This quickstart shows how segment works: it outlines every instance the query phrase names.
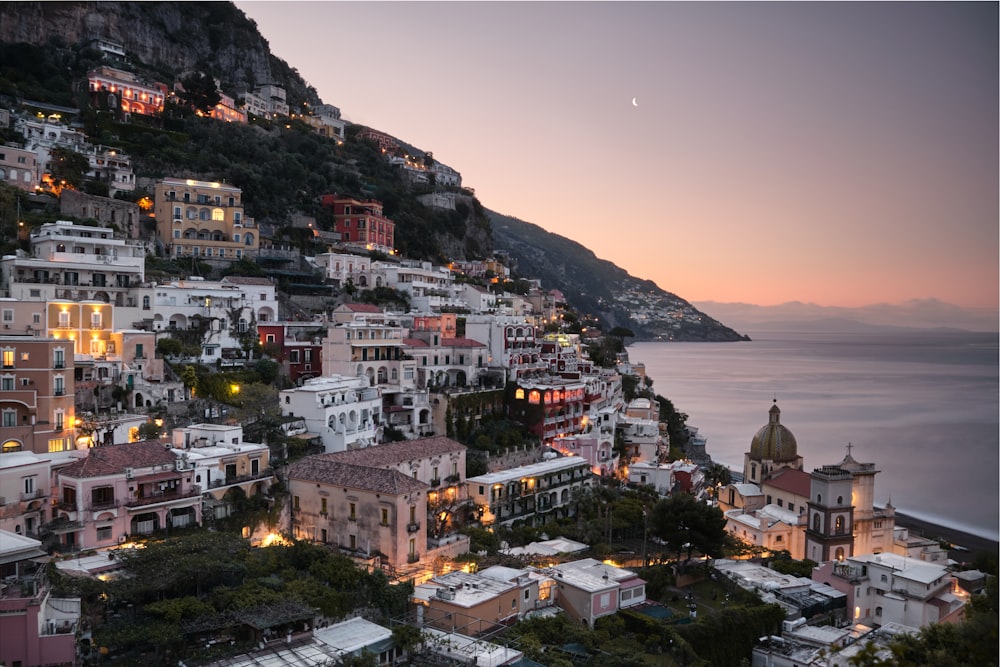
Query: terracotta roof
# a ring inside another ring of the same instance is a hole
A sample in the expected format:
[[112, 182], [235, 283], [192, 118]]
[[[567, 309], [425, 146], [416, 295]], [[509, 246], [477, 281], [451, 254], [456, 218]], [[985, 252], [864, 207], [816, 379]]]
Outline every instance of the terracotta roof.
[[803, 471], [789, 468], [776, 470], [768, 479], [763, 481], [762, 486], [770, 486], [777, 489], [793, 493], [802, 497], [809, 498], [811, 478], [809, 474]]
[[373, 304], [355, 303], [349, 303], [342, 306], [353, 312], [370, 313], [381, 313], [383, 312], [381, 308]]
[[139, 469], [162, 465], [174, 466], [176, 456], [158, 440], [148, 440], [138, 442], [96, 447], [89, 450], [87, 457], [59, 469], [59, 475], [77, 478], [83, 478], [123, 474], [126, 468]]
[[407, 338], [402, 339], [402, 344], [412, 347], [420, 347], [424, 348], [429, 347], [429, 344], [425, 341], [419, 339], [413, 338]]
[[325, 454], [300, 459], [290, 466], [288, 473], [289, 480], [302, 480], [393, 495], [401, 495], [423, 490], [430, 487], [426, 484], [394, 470], [343, 463], [325, 458]]
[[460, 443], [444, 436], [435, 436], [426, 438], [389, 443], [364, 448], [317, 455], [318, 458], [361, 466], [380, 467], [390, 467], [404, 462], [463, 451], [467, 448]]
[[255, 285], [274, 285], [270, 279], [262, 277], [234, 276], [227, 276], [222, 279], [222, 282], [226, 282], [234, 284]]
[[441, 338], [441, 347], [485, 347], [484, 344], [472, 339], [464, 338]]

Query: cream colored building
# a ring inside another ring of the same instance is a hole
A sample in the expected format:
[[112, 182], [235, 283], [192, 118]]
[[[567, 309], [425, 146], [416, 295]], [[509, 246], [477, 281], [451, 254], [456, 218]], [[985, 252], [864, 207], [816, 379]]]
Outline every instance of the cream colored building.
[[158, 238], [171, 257], [195, 257], [199, 259], [233, 261], [256, 256], [259, 246], [259, 232], [253, 220], [245, 216], [240, 189], [224, 183], [172, 178], [165, 178], [156, 185], [154, 206]]

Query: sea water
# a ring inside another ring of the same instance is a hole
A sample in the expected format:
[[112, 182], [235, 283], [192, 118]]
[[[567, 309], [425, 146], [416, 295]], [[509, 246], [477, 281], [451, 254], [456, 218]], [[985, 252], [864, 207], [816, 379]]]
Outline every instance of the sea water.
[[768, 422], [768, 412], [775, 398], [781, 411], [780, 421], [794, 434], [807, 471], [840, 461], [849, 450], [856, 461], [873, 462], [880, 471], [875, 480], [876, 505], [890, 502], [901, 512], [994, 539], [998, 539], [998, 474], [1000, 470], [1000, 393], [998, 335], [934, 330], [867, 333], [748, 332], [753, 341], [730, 343], [634, 343], [627, 348], [632, 363], [644, 363], [655, 392], [669, 399], [707, 441], [707, 450], [714, 460], [740, 472], [754, 434]]

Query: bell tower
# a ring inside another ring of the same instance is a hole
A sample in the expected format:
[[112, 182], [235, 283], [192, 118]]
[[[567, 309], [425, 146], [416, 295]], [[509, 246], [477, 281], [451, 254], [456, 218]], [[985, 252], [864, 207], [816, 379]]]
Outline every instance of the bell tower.
[[807, 507], [808, 522], [805, 534], [805, 557], [819, 563], [831, 560], [841, 560], [853, 554], [854, 508], [852, 501], [853, 474], [837, 465], [826, 465], [811, 472], [810, 497]]

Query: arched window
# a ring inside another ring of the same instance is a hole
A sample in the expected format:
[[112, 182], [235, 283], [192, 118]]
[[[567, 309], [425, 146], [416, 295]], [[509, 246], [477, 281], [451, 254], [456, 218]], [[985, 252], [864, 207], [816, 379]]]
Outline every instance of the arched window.
[[838, 506], [843, 504], [843, 496], [838, 496], [837, 499], [837, 504]]
[[813, 530], [818, 533], [821, 529], [821, 521], [819, 513], [813, 515]]
[[220, 208], [212, 209], [212, 213], [211, 213], [213, 221], [224, 221], [225, 217], [224, 214], [224, 210]]
[[844, 532], [844, 517], [838, 516], [835, 521], [835, 532], [840, 534]]
[[518, 400], [523, 400], [525, 396], [525, 393], [523, 388], [518, 388], [515, 392], [515, 399]]
[[539, 404], [541, 401], [541, 393], [537, 390], [533, 390], [529, 393], [528, 402], [532, 404]]
[[836, 560], [841, 562], [844, 560], [845, 554], [844, 549], [841, 547], [836, 548], [835, 557]]
[[822, 502], [822, 496], [821, 494], [817, 494], [817, 501], [816, 499], [817, 504], [821, 504]]
[[199, 209], [199, 220], [207, 221], [211, 219], [211, 214], [210, 210], [206, 208]]
[[250, 246], [252, 246], [254, 242], [254, 238], [253, 234], [247, 232], [244, 236], [244, 241], [245, 245]]

